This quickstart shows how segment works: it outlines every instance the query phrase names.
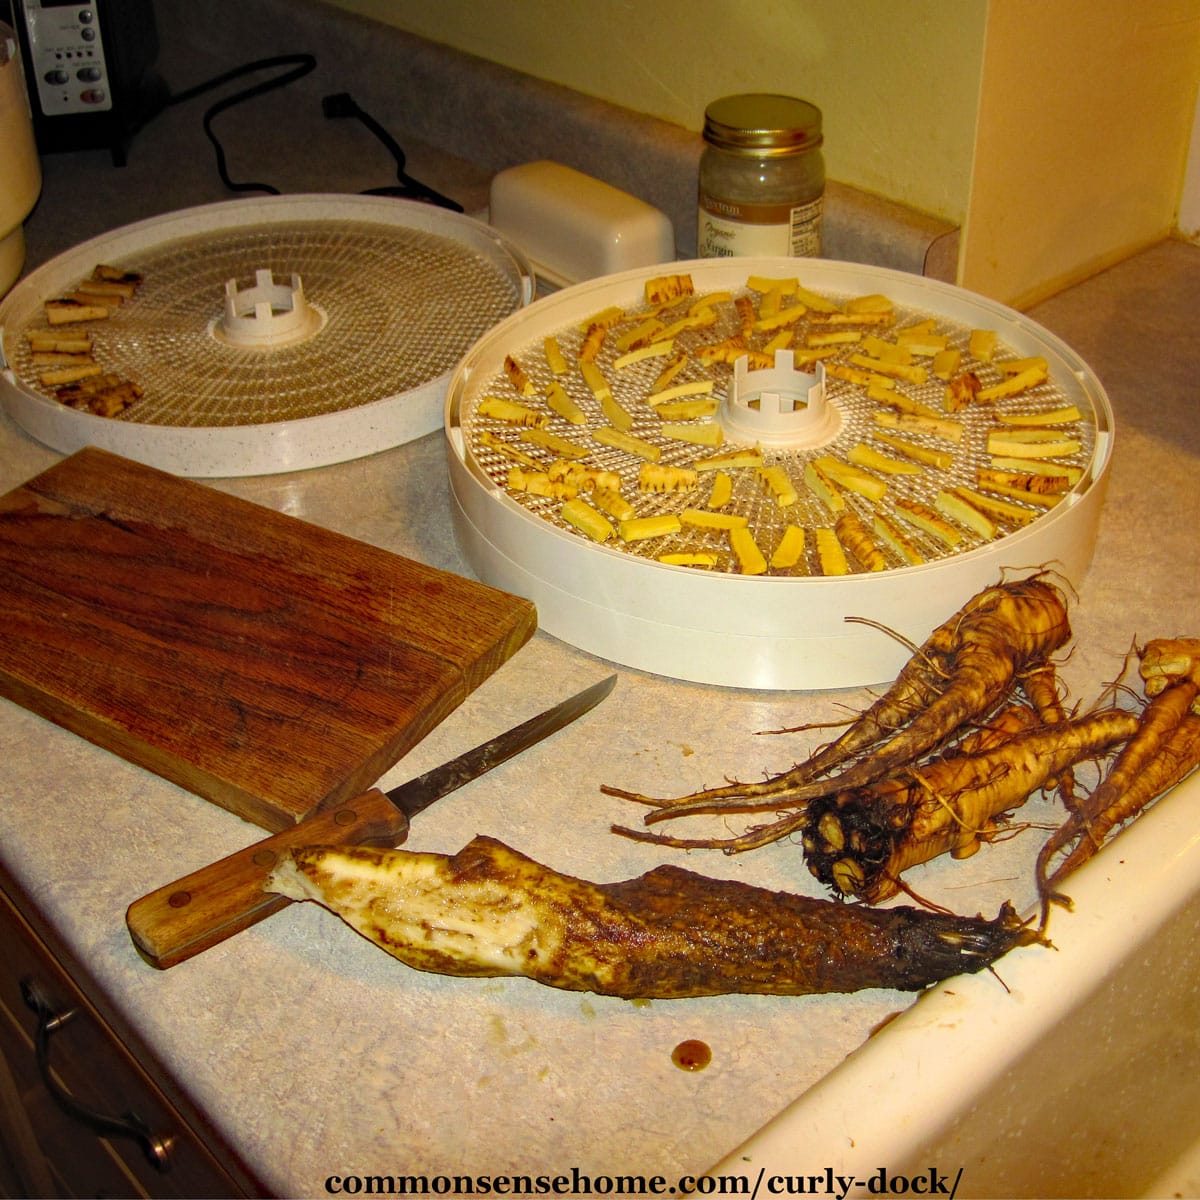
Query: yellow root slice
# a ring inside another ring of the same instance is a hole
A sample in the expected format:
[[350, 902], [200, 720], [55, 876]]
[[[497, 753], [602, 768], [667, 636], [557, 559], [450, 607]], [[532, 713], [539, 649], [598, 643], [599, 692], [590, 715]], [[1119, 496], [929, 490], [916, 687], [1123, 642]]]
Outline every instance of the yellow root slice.
[[654, 463], [645, 463], [639, 468], [638, 487], [640, 491], [660, 493], [686, 491], [696, 487], [698, 480], [698, 474], [692, 469]]
[[543, 428], [549, 424], [549, 416], [545, 412], [534, 409], [527, 405], [500, 397], [486, 396], [480, 402], [477, 409], [478, 415], [529, 428]]
[[829, 576], [838, 576], [850, 573], [845, 551], [834, 530], [830, 528], [818, 528], [815, 533], [817, 555], [822, 574]]
[[738, 560], [740, 572], [749, 575], [757, 575], [765, 573], [768, 565], [752, 534], [747, 526], [732, 527], [728, 532], [731, 547]]
[[775, 569], [789, 569], [796, 566], [804, 552], [806, 539], [805, 530], [801, 527], [794, 525], [787, 525], [770, 559], [770, 566]]
[[606, 517], [582, 499], [576, 498], [567, 501], [559, 511], [562, 519], [593, 540], [599, 542], [604, 542], [614, 535], [613, 527]]
[[652, 462], [657, 462], [661, 455], [661, 447], [630, 434], [623, 430], [612, 426], [597, 428], [590, 435], [596, 441], [611, 448], [617, 449]]

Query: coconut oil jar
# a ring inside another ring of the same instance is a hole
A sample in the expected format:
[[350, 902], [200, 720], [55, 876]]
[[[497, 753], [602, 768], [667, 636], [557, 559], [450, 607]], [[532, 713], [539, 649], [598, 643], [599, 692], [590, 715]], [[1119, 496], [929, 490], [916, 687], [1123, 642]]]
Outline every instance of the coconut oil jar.
[[825, 180], [821, 110], [807, 101], [780, 94], [750, 93], [728, 96], [712, 102], [705, 111], [704, 142], [699, 174], [698, 253], [700, 257], [770, 256], [815, 257], [821, 253], [821, 225]]

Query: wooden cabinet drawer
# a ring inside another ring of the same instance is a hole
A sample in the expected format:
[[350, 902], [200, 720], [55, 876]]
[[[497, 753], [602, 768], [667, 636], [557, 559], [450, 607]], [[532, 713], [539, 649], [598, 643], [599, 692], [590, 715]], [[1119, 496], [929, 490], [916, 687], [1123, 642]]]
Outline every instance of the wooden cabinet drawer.
[[[58, 1110], [39, 1078], [31, 1047], [6, 1010], [0, 1009], [0, 1070], [7, 1068], [21, 1107], [17, 1114], [6, 1113], [0, 1120], [0, 1138], [9, 1154], [8, 1174], [0, 1177], [0, 1196], [144, 1196], [144, 1189], [109, 1143], [80, 1130]], [[21, 1137], [8, 1122], [22, 1121]]]
[[[253, 1194], [241, 1181], [238, 1166], [215, 1145], [206, 1145], [106, 1022], [7, 897], [0, 890], [0, 939], [6, 952], [0, 967], [0, 1046], [36, 1137], [60, 1193], [69, 1196], [227, 1197]], [[138, 1136], [96, 1132], [94, 1123], [63, 1107], [77, 1104], [140, 1132]], [[39, 1036], [43, 1047], [43, 1065], [36, 1061]], [[31, 998], [41, 1006], [41, 1015], [31, 1007]], [[66, 1095], [53, 1097], [55, 1087]], [[48, 1065], [49, 1083], [42, 1076]], [[46, 1025], [39, 1035], [39, 1019]]]

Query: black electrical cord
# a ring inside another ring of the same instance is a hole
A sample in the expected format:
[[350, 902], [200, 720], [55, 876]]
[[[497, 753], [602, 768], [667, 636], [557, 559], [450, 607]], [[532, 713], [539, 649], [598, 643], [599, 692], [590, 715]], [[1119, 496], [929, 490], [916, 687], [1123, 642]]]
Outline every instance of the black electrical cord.
[[278, 56], [255, 61], [230, 70], [205, 82], [168, 97], [166, 104], [173, 105], [184, 102], [233, 80], [260, 71], [289, 66], [287, 71], [228, 96], [208, 108], [203, 117], [203, 129], [216, 153], [218, 175], [228, 189], [237, 192], [259, 191], [278, 195], [280, 190], [270, 184], [253, 182], [236, 182], [229, 176], [224, 148], [213, 130], [213, 122], [221, 113], [238, 104], [295, 81], [310, 73], [316, 66], [316, 58], [307, 54]]
[[406, 156], [404, 150], [376, 120], [358, 106], [349, 93], [339, 93], [324, 97], [322, 104], [323, 113], [327, 118], [336, 119], [351, 117], [357, 118], [389, 150], [396, 162], [398, 185], [368, 189], [364, 194], [394, 196], [423, 199], [460, 213], [464, 211], [461, 205], [406, 173]]
[[[203, 130], [214, 148], [219, 176], [228, 189], [235, 192], [263, 192], [278, 195], [280, 190], [270, 184], [255, 182], [236, 182], [230, 177], [224, 149], [213, 128], [214, 121], [222, 113], [236, 105], [296, 81], [316, 69], [316, 58], [307, 53], [272, 57], [254, 61], [232, 69], [202, 83], [168, 96], [163, 103], [163, 108], [185, 102], [241, 77], [261, 71], [288, 68], [284, 72], [227, 96], [209, 107], [203, 115]], [[464, 212], [461, 205], [407, 174], [405, 152], [389, 133], [372, 117], [361, 109], [346, 92], [323, 98], [322, 109], [327, 118], [355, 117], [362, 122], [391, 153], [396, 163], [398, 184], [368, 190], [362, 194], [395, 196], [425, 200], [457, 212]]]

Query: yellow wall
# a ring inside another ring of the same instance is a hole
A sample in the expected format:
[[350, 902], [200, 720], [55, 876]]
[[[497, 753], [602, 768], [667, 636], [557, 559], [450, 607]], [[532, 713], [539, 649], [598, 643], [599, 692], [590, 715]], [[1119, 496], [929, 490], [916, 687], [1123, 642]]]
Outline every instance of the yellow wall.
[[960, 256], [959, 277], [962, 285], [1021, 307], [1169, 235], [1177, 222], [1200, 70], [1200, 0], [994, 0], [990, 3], [972, 185]]
[[1200, 0], [668, 0], [653, 6], [630, 0], [438, 0], [327, 0], [340, 6], [554, 82], [699, 131], [708, 100], [742, 90], [776, 90], [808, 98], [824, 111], [828, 175], [963, 226], [958, 281], [975, 291], [1018, 305], [1031, 302], [1171, 233], [1178, 216], [1200, 72]]
[[513, 68], [699, 131], [707, 102], [720, 96], [745, 91], [778, 91], [806, 98], [824, 110], [826, 172], [833, 178], [960, 224], [965, 217], [987, 9], [985, 0], [685, 0], [639, 3], [634, 0], [438, 0], [331, 0], [343, 7]]

